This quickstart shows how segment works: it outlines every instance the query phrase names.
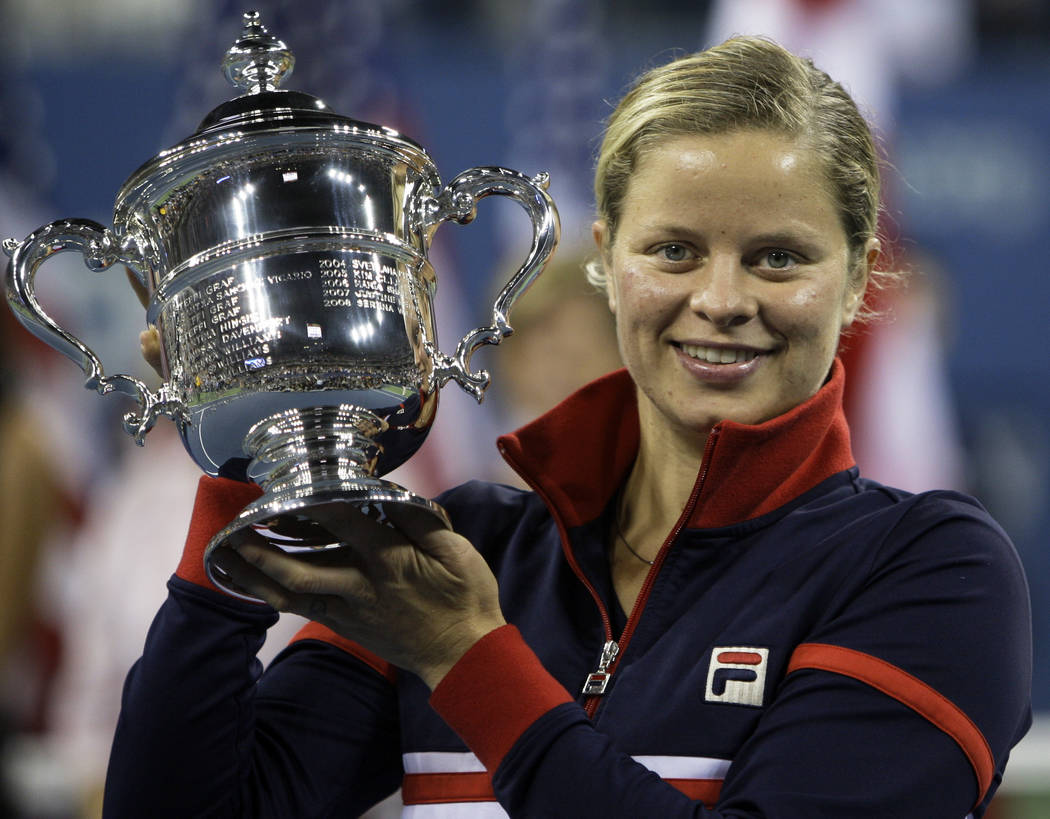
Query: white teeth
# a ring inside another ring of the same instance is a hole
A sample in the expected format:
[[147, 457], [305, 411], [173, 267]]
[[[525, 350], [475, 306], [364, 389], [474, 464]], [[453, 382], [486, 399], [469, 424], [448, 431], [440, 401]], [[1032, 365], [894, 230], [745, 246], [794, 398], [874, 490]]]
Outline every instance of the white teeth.
[[709, 363], [720, 364], [728, 364], [748, 362], [757, 357], [758, 353], [754, 351], [741, 349], [708, 347], [698, 345], [682, 344], [681, 349], [689, 356]]

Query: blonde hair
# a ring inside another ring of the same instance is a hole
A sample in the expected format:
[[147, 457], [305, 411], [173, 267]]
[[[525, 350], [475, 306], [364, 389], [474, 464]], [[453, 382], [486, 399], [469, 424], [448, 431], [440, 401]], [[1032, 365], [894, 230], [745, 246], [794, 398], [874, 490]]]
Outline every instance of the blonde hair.
[[[598, 216], [605, 221], [610, 241], [614, 236], [630, 178], [643, 154], [670, 137], [695, 134], [715, 135], [748, 130], [765, 130], [806, 143], [823, 164], [850, 247], [851, 275], [863, 276], [866, 246], [877, 233], [880, 199], [879, 158], [872, 132], [849, 93], [809, 60], [796, 56], [772, 41], [758, 37], [734, 37], [713, 48], [673, 60], [644, 74], [621, 100], [608, 121], [597, 162], [594, 185]], [[605, 277], [600, 258], [588, 263], [587, 275], [592, 284], [605, 289]], [[883, 272], [872, 272], [873, 279], [896, 276]], [[871, 317], [864, 307], [859, 318]]]

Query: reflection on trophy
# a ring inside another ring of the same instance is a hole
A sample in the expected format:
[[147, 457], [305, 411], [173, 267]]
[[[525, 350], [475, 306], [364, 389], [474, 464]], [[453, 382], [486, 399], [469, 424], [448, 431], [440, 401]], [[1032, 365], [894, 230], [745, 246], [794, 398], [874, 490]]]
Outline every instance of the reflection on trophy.
[[[139, 444], [161, 414], [172, 418], [191, 457], [209, 475], [244, 473], [265, 492], [209, 543], [205, 561], [211, 580], [238, 595], [210, 559], [214, 549], [247, 528], [289, 552], [339, 547], [330, 533], [311, 518], [310, 507], [342, 501], [382, 517], [384, 504], [406, 504], [427, 510], [448, 525], [440, 506], [380, 477], [405, 462], [423, 442], [434, 420], [440, 388], [451, 378], [480, 401], [488, 384], [487, 372], [470, 370], [471, 354], [483, 344], [497, 344], [509, 333], [508, 310], [544, 267], [558, 242], [558, 220], [544, 174], [532, 179], [504, 167], [472, 168], [443, 186], [430, 156], [417, 143], [389, 129], [333, 114], [315, 96], [277, 88], [294, 64], [294, 56], [249, 13], [242, 34], [222, 62], [227, 78], [246, 93], [212, 110], [192, 137], [154, 157], [131, 176], [117, 194], [112, 230], [86, 219], [68, 219], [47, 224], [20, 242], [8, 239], [7, 301], [28, 330], [82, 367], [90, 390], [125, 393], [138, 401], [138, 409], [124, 416], [124, 426]], [[164, 384], [154, 392], [129, 374], [106, 375], [96, 354], [47, 316], [35, 297], [34, 280], [41, 262], [62, 251], [79, 251], [92, 271], [126, 265], [150, 293], [146, 321], [159, 329]], [[465, 335], [451, 357], [438, 351], [432, 303], [437, 281], [426, 254], [435, 230], [443, 221], [471, 222], [478, 199], [494, 194], [512, 197], [533, 221], [532, 248], [495, 301], [491, 325]]]

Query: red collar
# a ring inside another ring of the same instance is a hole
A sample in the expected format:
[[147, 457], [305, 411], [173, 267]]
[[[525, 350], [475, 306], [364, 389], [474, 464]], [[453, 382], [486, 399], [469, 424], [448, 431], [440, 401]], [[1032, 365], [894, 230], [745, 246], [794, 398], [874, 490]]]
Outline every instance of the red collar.
[[[788, 412], [760, 425], [747, 425], [725, 420], [716, 425], [701, 488], [686, 526], [690, 528], [710, 528], [730, 525], [771, 512], [834, 474], [854, 466], [848, 428], [842, 408], [844, 368], [837, 358], [828, 381], [812, 398]], [[626, 370], [620, 370], [592, 382], [541, 417], [498, 441], [504, 456], [559, 513], [568, 527], [578, 525], [598, 517], [627, 477], [639, 447], [639, 426], [635, 387]]]

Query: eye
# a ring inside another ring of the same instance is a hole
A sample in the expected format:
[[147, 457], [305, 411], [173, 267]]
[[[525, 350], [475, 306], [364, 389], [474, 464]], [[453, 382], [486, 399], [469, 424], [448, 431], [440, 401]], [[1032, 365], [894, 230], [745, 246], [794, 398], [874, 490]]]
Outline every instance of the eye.
[[671, 243], [662, 246], [657, 249], [657, 253], [664, 259], [671, 262], [679, 262], [687, 260], [690, 256], [690, 251], [685, 245]]
[[771, 249], [764, 252], [760, 257], [758, 261], [759, 265], [775, 270], [784, 270], [792, 268], [799, 263], [798, 257], [794, 254], [788, 251], [780, 249]]

